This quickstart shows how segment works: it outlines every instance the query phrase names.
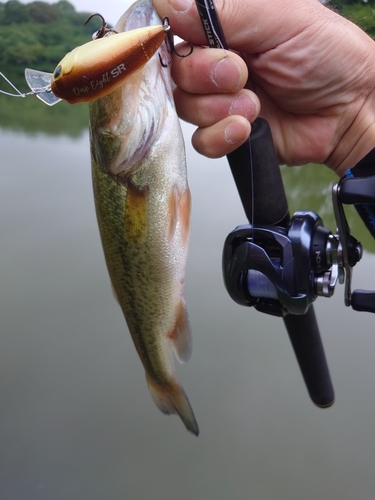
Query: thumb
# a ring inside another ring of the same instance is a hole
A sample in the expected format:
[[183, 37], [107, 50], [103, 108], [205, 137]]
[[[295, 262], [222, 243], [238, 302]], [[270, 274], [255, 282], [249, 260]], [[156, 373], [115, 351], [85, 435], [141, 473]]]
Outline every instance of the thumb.
[[[292, 38], [309, 26], [313, 24], [327, 12], [327, 8], [316, 0], [217, 0], [215, 4], [218, 15], [221, 22], [226, 42], [231, 49], [248, 53], [259, 53], [267, 51]], [[195, 44], [207, 44], [202, 24], [194, 0], [153, 0], [157, 11], [161, 17], [168, 16], [173, 32], [180, 37]], [[201, 3], [205, 0], [197, 0]]]

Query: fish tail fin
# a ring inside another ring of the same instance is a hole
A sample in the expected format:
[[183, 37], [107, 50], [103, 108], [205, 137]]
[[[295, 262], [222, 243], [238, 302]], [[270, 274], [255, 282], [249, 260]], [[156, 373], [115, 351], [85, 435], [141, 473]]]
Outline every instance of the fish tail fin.
[[153, 399], [160, 410], [166, 414], [178, 414], [188, 430], [198, 437], [199, 434], [199, 428], [192, 409], [184, 389], [176, 382], [171, 384], [165, 388], [162, 387], [156, 383], [146, 374], [147, 383]]

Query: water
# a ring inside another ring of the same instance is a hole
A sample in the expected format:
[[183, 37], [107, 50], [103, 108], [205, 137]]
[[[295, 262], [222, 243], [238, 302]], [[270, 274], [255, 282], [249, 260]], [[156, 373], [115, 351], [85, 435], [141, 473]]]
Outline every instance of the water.
[[[373, 467], [375, 460], [375, 363], [375, 319], [371, 314], [357, 313], [343, 306], [343, 287], [338, 288], [333, 299], [318, 299], [316, 310], [336, 393], [335, 406], [326, 410], [317, 409], [309, 400], [281, 320], [233, 304], [223, 288], [221, 273], [221, 247], [228, 232], [245, 220], [225, 160], [207, 160], [188, 150], [189, 177], [193, 200], [193, 233], [187, 273], [186, 295], [194, 336], [194, 351], [190, 363], [179, 367], [179, 376], [189, 396], [202, 432], [198, 439], [188, 434], [177, 416], [164, 417], [155, 406], [146, 387], [143, 370], [135, 352], [120, 309], [112, 297], [97, 230], [91, 186], [88, 132], [75, 139], [64, 135], [29, 134], [4, 129], [0, 131], [0, 235], [0, 499], [5, 500], [146, 500], [150, 499], [209, 500], [298, 500], [372, 498], [375, 486]], [[284, 173], [293, 209], [318, 209], [331, 224], [328, 185], [334, 176], [316, 166]], [[368, 252], [354, 271], [354, 287], [375, 288], [375, 258]]]

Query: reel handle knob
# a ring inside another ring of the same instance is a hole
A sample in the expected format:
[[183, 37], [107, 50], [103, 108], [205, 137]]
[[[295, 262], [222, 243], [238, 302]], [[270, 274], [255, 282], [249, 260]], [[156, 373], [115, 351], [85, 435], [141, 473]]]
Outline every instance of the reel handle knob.
[[351, 305], [354, 310], [359, 311], [370, 312], [375, 313], [375, 291], [357, 289], [352, 292], [351, 299]]
[[347, 204], [355, 205], [356, 204], [368, 204], [372, 205], [375, 204], [375, 176], [368, 176], [370, 177], [346, 178], [341, 179], [340, 184], [340, 199], [342, 203]]

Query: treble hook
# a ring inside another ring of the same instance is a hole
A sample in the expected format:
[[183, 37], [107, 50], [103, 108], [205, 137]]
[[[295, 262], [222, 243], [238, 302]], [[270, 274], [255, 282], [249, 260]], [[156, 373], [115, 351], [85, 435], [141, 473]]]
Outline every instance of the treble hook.
[[93, 17], [97, 16], [101, 18], [102, 22], [102, 27], [92, 35], [92, 39], [94, 40], [105, 37], [108, 33], [113, 33], [118, 34], [116, 33], [118, 32], [111, 28], [106, 27], [108, 26], [103, 16], [99, 13], [95, 13], [90, 15], [87, 19], [84, 24], [84, 27]]
[[[176, 51], [174, 44], [173, 34], [171, 31], [169, 22], [169, 18], [166, 16], [162, 19], [163, 27], [163, 28], [167, 36], [167, 43], [166, 41], [167, 49], [168, 53], [172, 55], [173, 53], [179, 57], [180, 57], [184, 58], [189, 56], [193, 51], [193, 45], [191, 41], [190, 42], [190, 51], [186, 54], [181, 54]], [[171, 64], [172, 60], [172, 56], [170, 59], [167, 63], [164, 63], [159, 53], [158, 52], [159, 59], [162, 66], [163, 67], [167, 67]]]

